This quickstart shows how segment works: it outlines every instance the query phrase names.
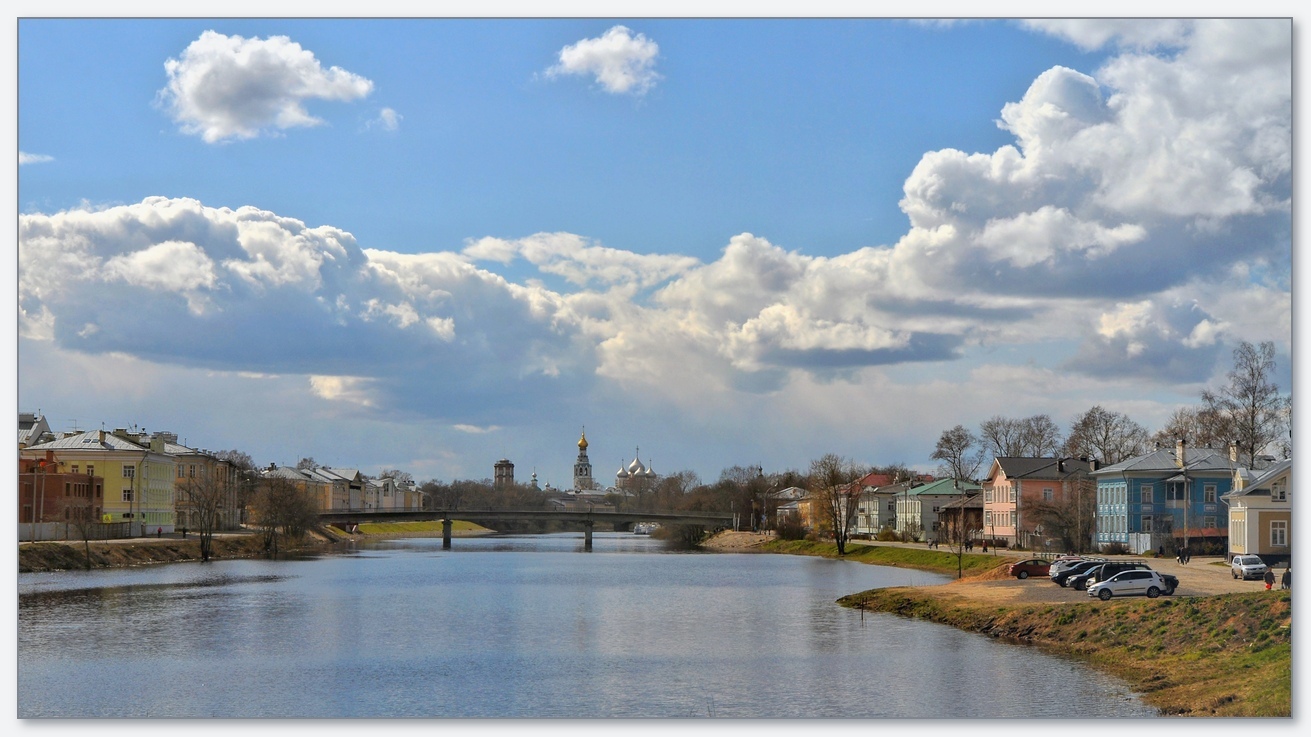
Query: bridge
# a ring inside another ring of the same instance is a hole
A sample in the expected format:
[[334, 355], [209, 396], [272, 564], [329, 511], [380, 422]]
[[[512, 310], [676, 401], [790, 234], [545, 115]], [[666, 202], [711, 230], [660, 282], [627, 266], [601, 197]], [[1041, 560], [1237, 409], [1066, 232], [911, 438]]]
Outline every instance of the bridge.
[[732, 513], [680, 513], [624, 512], [578, 510], [390, 510], [369, 509], [365, 510], [334, 510], [319, 513], [319, 520], [325, 524], [344, 525], [372, 522], [425, 521], [443, 520], [443, 549], [451, 549], [452, 520], [456, 518], [490, 526], [499, 521], [557, 521], [583, 524], [585, 533], [584, 550], [591, 551], [593, 526], [598, 522], [610, 525], [617, 531], [630, 529], [632, 525], [641, 522], [654, 522], [663, 525], [694, 525], [716, 530], [732, 525]]

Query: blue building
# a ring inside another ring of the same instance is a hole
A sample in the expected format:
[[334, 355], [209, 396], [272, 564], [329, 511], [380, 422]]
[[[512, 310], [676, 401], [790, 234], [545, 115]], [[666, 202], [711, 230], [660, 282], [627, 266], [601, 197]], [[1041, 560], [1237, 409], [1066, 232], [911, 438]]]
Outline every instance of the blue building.
[[1136, 554], [1164, 548], [1171, 551], [1187, 545], [1193, 552], [1214, 547], [1223, 550], [1228, 538], [1228, 508], [1222, 497], [1231, 490], [1235, 465], [1231, 453], [1209, 448], [1187, 448], [1179, 441], [1174, 449], [1161, 449], [1091, 472], [1097, 483], [1097, 519], [1094, 540], [1100, 547], [1119, 542]]

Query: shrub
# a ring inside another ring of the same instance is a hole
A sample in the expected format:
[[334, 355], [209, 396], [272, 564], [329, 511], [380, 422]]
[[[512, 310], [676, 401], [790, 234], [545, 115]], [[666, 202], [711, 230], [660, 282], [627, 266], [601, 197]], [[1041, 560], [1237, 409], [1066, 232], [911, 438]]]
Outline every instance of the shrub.
[[806, 538], [806, 531], [799, 521], [790, 516], [786, 516], [779, 520], [776, 526], [776, 534], [778, 539], [785, 540], [801, 540]]
[[876, 539], [879, 541], [890, 542], [897, 541], [900, 539], [898, 533], [893, 528], [885, 527], [878, 532]]
[[1124, 543], [1117, 542], [1113, 542], [1101, 546], [1101, 552], [1108, 555], [1126, 555], [1130, 552], [1128, 548]]

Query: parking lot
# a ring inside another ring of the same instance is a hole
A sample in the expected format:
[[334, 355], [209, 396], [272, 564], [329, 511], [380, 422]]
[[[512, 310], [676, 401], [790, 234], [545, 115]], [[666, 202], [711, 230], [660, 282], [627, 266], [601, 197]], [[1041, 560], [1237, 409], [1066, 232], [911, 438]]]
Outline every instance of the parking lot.
[[[1109, 560], [1130, 560], [1146, 562], [1152, 569], [1176, 576], [1180, 582], [1174, 596], [1202, 596], [1226, 593], [1264, 591], [1264, 583], [1259, 580], [1233, 580], [1229, 567], [1222, 556], [1194, 557], [1185, 566], [1170, 558], [1159, 558], [1136, 556], [1105, 556]], [[1043, 576], [1022, 580], [1012, 578], [989, 580], [965, 580], [948, 584], [954, 592], [973, 597], [1012, 603], [1053, 603], [1091, 600], [1086, 592], [1060, 587]], [[1277, 581], [1284, 569], [1278, 566], [1275, 571]], [[1012, 554], [1000, 556], [1018, 560]]]

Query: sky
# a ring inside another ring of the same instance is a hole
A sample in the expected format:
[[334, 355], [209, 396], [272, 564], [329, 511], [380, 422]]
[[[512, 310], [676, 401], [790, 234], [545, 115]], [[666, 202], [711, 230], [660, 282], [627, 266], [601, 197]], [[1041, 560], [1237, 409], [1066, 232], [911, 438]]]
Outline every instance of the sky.
[[585, 426], [596, 477], [603, 482], [637, 453], [660, 474], [689, 469], [711, 482], [730, 465], [799, 470], [824, 453], [927, 470], [940, 432], [993, 417], [1048, 413], [1062, 428], [1094, 404], [1125, 413], [1151, 430], [1223, 379], [1238, 341], [1274, 341], [1281, 389], [1292, 387], [1292, 21], [1221, 20], [567, 19], [27, 19], [17, 22], [17, 404], [61, 430], [127, 427], [174, 431], [191, 447], [244, 450], [262, 465], [314, 460], [371, 474], [397, 467], [422, 479], [489, 478], [497, 458], [513, 460], [517, 477], [568, 488], [579, 434]]

